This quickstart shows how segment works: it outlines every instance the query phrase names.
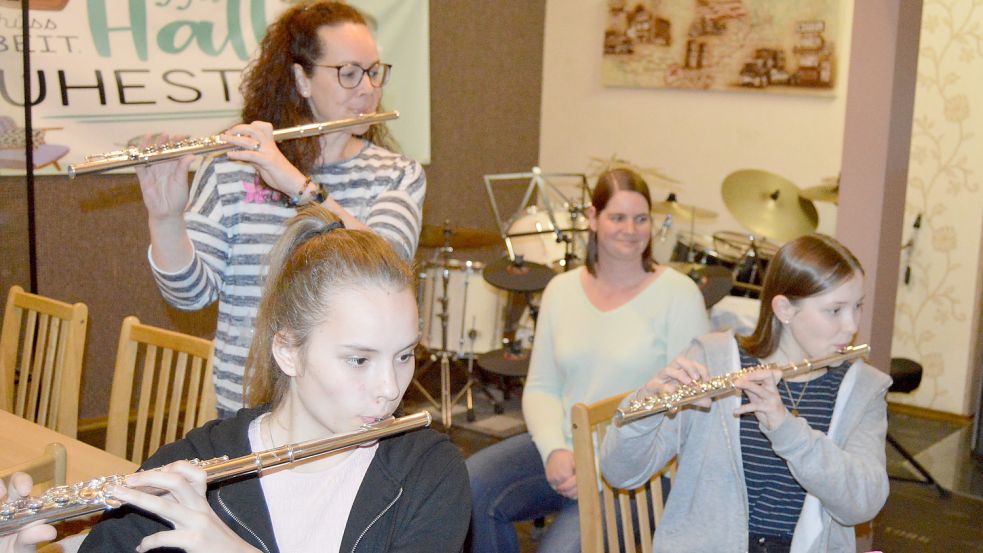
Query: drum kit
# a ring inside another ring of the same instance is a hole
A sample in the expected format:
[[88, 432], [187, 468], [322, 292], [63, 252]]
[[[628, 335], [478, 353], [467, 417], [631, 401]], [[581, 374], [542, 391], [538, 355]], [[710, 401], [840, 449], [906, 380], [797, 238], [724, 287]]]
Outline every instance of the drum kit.
[[[482, 391], [499, 414], [504, 408], [479, 375], [493, 375], [503, 380], [503, 399], [508, 399], [507, 379], [518, 380], [526, 375], [537, 312], [536, 298], [555, 274], [581, 264], [586, 253], [588, 223], [584, 212], [589, 192], [583, 174], [546, 174], [536, 169], [529, 173], [485, 176], [485, 180], [500, 233], [464, 227], [424, 225], [419, 246], [436, 250], [419, 274], [421, 346], [430, 354], [417, 375], [439, 366], [441, 385], [439, 401], [415, 378], [412, 383], [434, 407], [440, 410], [444, 427], [451, 427], [451, 408], [464, 398], [469, 422], [475, 419], [473, 390]], [[706, 235], [695, 232], [695, 221], [716, 218], [715, 211], [679, 202], [675, 193], [652, 204], [652, 214], [665, 216], [655, 235], [663, 238], [676, 221], [689, 222], [689, 230], [678, 231], [668, 266], [690, 277], [700, 288], [708, 309], [728, 294], [757, 297], [768, 265], [778, 249], [778, 243], [815, 231], [819, 219], [812, 199], [835, 202], [836, 192], [825, 185], [802, 191], [789, 181], [766, 171], [745, 170], [732, 173], [723, 181], [722, 194], [726, 207], [749, 232], [721, 231]], [[492, 185], [497, 179], [532, 179], [512, 217], [501, 219]], [[455, 251], [499, 245], [504, 242], [507, 256], [491, 263], [451, 258]], [[456, 394], [451, 391], [450, 372], [452, 366], [464, 366], [468, 381]], [[552, 190], [551, 180], [560, 177], [575, 177], [574, 193]]]
[[[430, 354], [412, 383], [430, 403], [440, 410], [444, 427], [452, 425], [451, 410], [463, 397], [469, 422], [475, 420], [473, 390], [483, 391], [497, 414], [504, 411], [502, 404], [487, 388], [478, 373], [498, 377], [502, 382], [503, 401], [509, 399], [509, 383], [524, 377], [528, 371], [529, 353], [537, 311], [536, 296], [558, 272], [579, 264], [585, 254], [587, 224], [584, 207], [588, 193], [585, 176], [580, 174], [547, 174], [535, 169], [530, 173], [485, 176], [500, 233], [452, 226], [448, 221], [441, 228], [424, 224], [419, 246], [436, 250], [419, 274], [418, 300], [420, 305], [421, 345]], [[531, 179], [516, 212], [506, 220], [499, 218], [499, 208], [491, 184], [498, 179], [511, 180]], [[508, 256], [488, 264], [451, 258], [455, 251], [503, 244]], [[434, 398], [419, 381], [419, 377], [433, 366], [440, 369], [440, 399]], [[450, 373], [452, 365], [464, 365], [468, 382], [455, 394], [451, 392]], [[581, 202], [569, 202], [570, 191], [554, 187], [555, 182], [566, 180]]]
[[[475, 261], [449, 258], [454, 251], [500, 244], [501, 237], [495, 233], [476, 229], [454, 228], [446, 221], [443, 227], [424, 226], [420, 244], [423, 248], [436, 248], [434, 259], [424, 264], [419, 275], [418, 301], [420, 305], [421, 345], [430, 355], [417, 376], [435, 366], [440, 368], [440, 399], [435, 399], [417, 378], [412, 382], [428, 401], [440, 410], [444, 427], [452, 425], [451, 410], [463, 397], [466, 403], [467, 420], [475, 420], [473, 389], [482, 390], [498, 414], [505, 410], [477, 375], [476, 366], [501, 378], [524, 377], [528, 369], [528, 348], [524, 349], [520, 328], [521, 319], [514, 314], [517, 295], [526, 299], [529, 324], [534, 323], [537, 310], [532, 296], [543, 290], [556, 272], [547, 265], [525, 260], [526, 254], [538, 259], [555, 254], [545, 241], [533, 240], [538, 236], [530, 230], [515, 230], [517, 241], [511, 245], [516, 254], [488, 264]], [[451, 392], [450, 373], [451, 365], [464, 365], [468, 381], [455, 395]], [[503, 385], [504, 399], [508, 400], [508, 387]], [[533, 332], [530, 328], [526, 333], [529, 338]], [[538, 218], [538, 211], [529, 212]], [[540, 234], [553, 232], [544, 229]]]

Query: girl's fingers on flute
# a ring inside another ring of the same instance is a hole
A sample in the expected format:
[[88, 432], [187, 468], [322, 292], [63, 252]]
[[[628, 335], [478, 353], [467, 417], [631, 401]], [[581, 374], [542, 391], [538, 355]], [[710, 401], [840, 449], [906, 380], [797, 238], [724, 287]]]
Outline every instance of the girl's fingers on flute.
[[106, 490], [113, 498], [143, 510], [157, 515], [173, 524], [180, 520], [180, 513], [187, 510], [173, 500], [162, 496], [158, 496], [124, 486], [117, 485]]
[[163, 471], [181, 475], [192, 487], [199, 495], [204, 496], [207, 485], [207, 475], [205, 471], [199, 467], [187, 461], [180, 461], [164, 466]]
[[10, 500], [18, 499], [30, 495], [33, 485], [32, 477], [28, 474], [23, 472], [16, 472], [10, 476], [7, 488], [4, 492], [9, 493]]
[[709, 380], [709, 372], [706, 367], [699, 363], [683, 357], [680, 357], [673, 361], [678, 364], [686, 373], [689, 378], [693, 381], [702, 380]]
[[[175, 501], [192, 506], [200, 506], [204, 502], [205, 482], [204, 471], [195, 468], [184, 460], [165, 467], [159, 471], [142, 471], [126, 477], [126, 484], [128, 488], [136, 488], [141, 487], [156, 488], [167, 491]], [[202, 477], [198, 478], [193, 475], [193, 471], [187, 475], [180, 471], [181, 467], [175, 467], [178, 463], [182, 463], [201, 473]]]

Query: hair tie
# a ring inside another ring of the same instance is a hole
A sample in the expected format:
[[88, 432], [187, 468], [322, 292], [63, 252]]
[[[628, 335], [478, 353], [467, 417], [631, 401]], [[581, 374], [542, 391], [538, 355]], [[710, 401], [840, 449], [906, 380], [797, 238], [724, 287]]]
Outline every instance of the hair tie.
[[336, 221], [326, 226], [322, 233], [327, 233], [337, 229], [344, 229], [346, 228], [343, 222], [339, 221]]

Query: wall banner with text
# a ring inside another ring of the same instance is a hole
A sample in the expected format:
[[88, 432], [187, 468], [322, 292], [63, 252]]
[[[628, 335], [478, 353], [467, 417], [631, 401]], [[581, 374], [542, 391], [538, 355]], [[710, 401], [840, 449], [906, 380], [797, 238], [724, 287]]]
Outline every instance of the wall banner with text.
[[[200, 137], [216, 134], [238, 122], [241, 103], [239, 88], [242, 71], [255, 53], [269, 23], [291, 4], [283, 0], [30, 0], [30, 89], [35, 146], [34, 163], [39, 173], [63, 173], [68, 165], [82, 161], [85, 156], [120, 150], [149, 132]], [[401, 118], [388, 124], [407, 155], [425, 164], [430, 160], [429, 39], [428, 0], [349, 0], [367, 15], [379, 45], [381, 61], [393, 64], [393, 74], [383, 96], [383, 109], [400, 111]], [[0, 0], [0, 174], [23, 174], [25, 166], [24, 137], [23, 35], [20, 0]]]

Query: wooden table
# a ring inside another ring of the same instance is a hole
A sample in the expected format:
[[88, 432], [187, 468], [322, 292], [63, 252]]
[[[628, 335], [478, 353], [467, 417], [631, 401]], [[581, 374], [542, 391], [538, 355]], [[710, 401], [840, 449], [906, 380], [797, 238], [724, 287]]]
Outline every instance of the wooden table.
[[137, 465], [129, 461], [52, 430], [28, 421], [9, 412], [0, 410], [0, 467], [7, 467], [28, 461], [41, 455], [47, 443], [58, 442], [67, 449], [67, 468], [66, 483], [74, 483], [114, 474], [128, 474], [136, 471]]

